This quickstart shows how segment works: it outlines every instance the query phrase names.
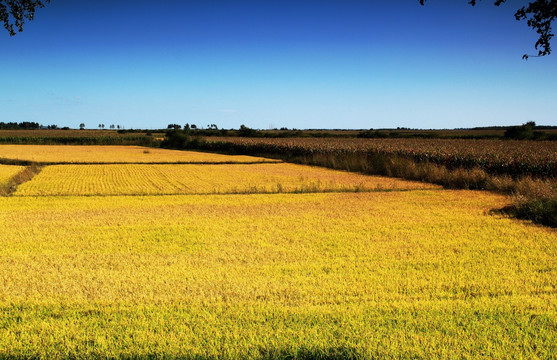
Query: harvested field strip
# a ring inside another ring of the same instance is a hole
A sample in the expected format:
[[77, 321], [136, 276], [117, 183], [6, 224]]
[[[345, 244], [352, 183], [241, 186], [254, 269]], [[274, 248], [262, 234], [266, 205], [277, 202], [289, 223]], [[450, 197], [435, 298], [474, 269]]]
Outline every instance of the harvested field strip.
[[242, 155], [236, 156], [190, 151], [173, 150], [135, 146], [94, 146], [52, 145], [0, 145], [0, 159], [13, 162], [18, 161], [31, 162], [44, 164], [83, 163], [95, 164], [102, 163], [147, 163], [248, 163], [277, 162], [277, 160]]
[[491, 208], [505, 206], [506, 198], [480, 191], [423, 191], [371, 193], [124, 197], [22, 197], [0, 198], [0, 265], [2, 280], [0, 284], [0, 348], [4, 357], [99, 358], [173, 357], [205, 359], [224, 358], [361, 358], [551, 358], [557, 351], [557, 235], [556, 231], [488, 214]]
[[115, 165], [58, 165], [45, 167], [41, 173], [31, 181], [19, 186], [15, 194], [17, 196], [69, 195], [145, 195], [192, 194], [259, 193], [303, 192], [360, 191], [426, 189], [440, 188], [439, 186], [390, 178], [363, 175], [309, 166], [282, 163], [276, 164], [226, 165], [143, 165], [137, 164]]

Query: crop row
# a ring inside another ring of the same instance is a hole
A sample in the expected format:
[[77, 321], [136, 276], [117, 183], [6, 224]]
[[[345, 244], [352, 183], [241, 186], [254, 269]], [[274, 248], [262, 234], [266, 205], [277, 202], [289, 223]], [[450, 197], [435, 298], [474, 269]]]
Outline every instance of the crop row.
[[18, 196], [57, 195], [142, 195], [181, 194], [246, 193], [315, 192], [344, 191], [366, 191], [404, 189], [434, 189], [435, 185], [374, 176], [368, 176], [340, 171], [292, 164], [272, 164], [178, 165], [174, 164], [163, 165], [159, 164], [61, 165], [47, 166], [30, 181], [20, 185], [14, 195]]
[[374, 157], [378, 155], [395, 156], [410, 159], [416, 162], [427, 162], [445, 166], [449, 169], [462, 168], [480, 168], [491, 174], [518, 177], [528, 175], [536, 177], [548, 178], [557, 177], [557, 142], [542, 141], [538, 142], [526, 141], [478, 140], [446, 139], [345, 139], [341, 138], [327, 139], [303, 138], [278, 139], [256, 138], [230, 138], [215, 140], [207, 137], [205, 147], [212, 150], [231, 151], [248, 154], [280, 154], [290, 156], [302, 156], [329, 155], [337, 157], [347, 156], [366, 157]]

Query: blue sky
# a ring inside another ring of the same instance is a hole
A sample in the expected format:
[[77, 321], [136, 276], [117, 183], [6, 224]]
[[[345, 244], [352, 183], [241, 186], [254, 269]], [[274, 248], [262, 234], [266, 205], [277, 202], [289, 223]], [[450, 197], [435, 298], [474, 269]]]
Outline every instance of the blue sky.
[[214, 0], [106, 1], [53, 0], [46, 7], [37, 11], [35, 20], [26, 24], [23, 32], [11, 37], [0, 28], [0, 121], [31, 121], [75, 128], [82, 122], [89, 128], [113, 124], [129, 128], [161, 128], [170, 123], [206, 125], [214, 123], [223, 128], [237, 128], [242, 124], [255, 128], [334, 128], [357, 129], [403, 127], [418, 128], [451, 128], [519, 124], [530, 121], [545, 125], [557, 125], [557, 54], [542, 58], [520, 59], [523, 53], [534, 54], [535, 33], [522, 22], [514, 20], [513, 13], [524, 2], [511, 0], [499, 8], [485, 0], [473, 8], [464, 0], [429, 0], [423, 8], [416, 0], [256, 0], [248, 1]]

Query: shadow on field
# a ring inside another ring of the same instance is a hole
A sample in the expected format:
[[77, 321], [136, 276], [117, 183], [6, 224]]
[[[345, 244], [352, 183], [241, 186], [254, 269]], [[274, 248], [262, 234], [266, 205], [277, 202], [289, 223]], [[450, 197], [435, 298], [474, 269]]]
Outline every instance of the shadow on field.
[[[263, 348], [254, 351], [248, 354], [242, 354], [202, 355], [169, 355], [162, 353], [157, 353], [137, 355], [129, 355], [121, 354], [117, 355], [116, 359], [129, 360], [158, 359], [179, 360], [207, 360], [230, 359], [246, 359], [269, 360], [273, 359], [288, 360], [328, 360], [361, 359], [365, 357], [356, 355], [357, 351], [353, 349], [341, 347], [342, 348], [313, 349], [269, 349]], [[83, 358], [98, 359], [114, 359], [113, 355], [86, 352], [86, 354], [82, 354], [70, 353], [63, 357], [56, 357], [59, 359], [79, 359]], [[13, 355], [0, 353], [0, 359], [5, 360], [42, 359], [42, 356], [26, 355]]]

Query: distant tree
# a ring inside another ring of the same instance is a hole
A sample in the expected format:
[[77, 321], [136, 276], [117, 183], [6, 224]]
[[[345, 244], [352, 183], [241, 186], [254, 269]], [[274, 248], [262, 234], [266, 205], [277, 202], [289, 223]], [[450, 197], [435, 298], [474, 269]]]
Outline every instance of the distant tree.
[[[533, 56], [543, 56], [551, 54], [551, 49], [550, 45], [551, 39], [554, 35], [552, 32], [552, 24], [557, 16], [557, 0], [535, 0], [527, 3], [527, 5], [519, 8], [514, 15], [517, 21], [526, 20], [528, 26], [534, 30], [535, 30], [539, 37], [535, 44], [535, 49], [538, 50], [538, 54]], [[498, 6], [507, 1], [505, 0], [494, 0], [494, 5]], [[477, 0], [469, 0], [468, 3], [475, 7]], [[531, 55], [524, 54], [522, 59], [528, 59]], [[420, 5], [424, 5], [426, 0], [419, 0]]]
[[115, 125], [113, 124], [111, 124], [110, 127], [110, 129], [115, 129]]
[[80, 129], [80, 130], [84, 130], [85, 129], [85, 125], [86, 124], [82, 123], [79, 125]]
[[3, 24], [4, 28], [9, 32], [10, 36], [14, 36], [16, 34], [16, 30], [20, 32], [23, 31], [23, 26], [26, 20], [33, 20], [36, 9], [44, 7], [51, 0], [0, 0], [0, 20]]
[[18, 124], [18, 127], [21, 129], [38, 129], [40, 128], [40, 124], [35, 122], [22, 122]]
[[181, 125], [177, 124], [169, 124], [167, 128], [169, 129], [173, 129], [176, 130], [181, 129]]
[[197, 126], [195, 124], [191, 124], [191, 129], [195, 130], [196, 128], [197, 130]]
[[534, 129], [536, 125], [534, 121], [531, 121], [519, 126], [514, 126], [507, 129], [504, 134], [505, 138], [521, 140], [529, 140], [534, 138]]
[[244, 137], [252, 137], [257, 135], [257, 131], [242, 124], [239, 129], [238, 131], [238, 135]]

